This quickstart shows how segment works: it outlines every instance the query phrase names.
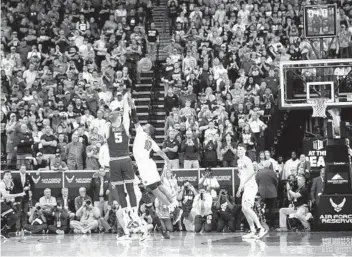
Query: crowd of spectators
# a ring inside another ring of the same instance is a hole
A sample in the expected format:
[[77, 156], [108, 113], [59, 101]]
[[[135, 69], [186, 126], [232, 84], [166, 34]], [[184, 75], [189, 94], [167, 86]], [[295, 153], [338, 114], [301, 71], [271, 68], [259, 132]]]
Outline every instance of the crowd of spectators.
[[[124, 90], [134, 90], [138, 62], [148, 51], [153, 52], [159, 37], [151, 20], [151, 1], [66, 1], [32, 2], [2, 1], [1, 42], [1, 152], [7, 165], [19, 167], [23, 177], [18, 177], [17, 189], [27, 194], [18, 211], [20, 223], [16, 226], [34, 234], [48, 230], [56, 234], [68, 233], [71, 227], [75, 233], [89, 233], [94, 230], [119, 231], [115, 213], [120, 208], [117, 201], [108, 201], [110, 191], [104, 170], [93, 176], [88, 196], [86, 188], [80, 188], [77, 198], [69, 199], [67, 188], [62, 189], [60, 200], [56, 199], [48, 187], [37, 203], [30, 203], [33, 181], [25, 176], [26, 169], [77, 170], [85, 169], [100, 170], [99, 149], [103, 143], [102, 129], [110, 112], [120, 107]], [[286, 1], [186, 1], [168, 0], [171, 41], [165, 50], [169, 53], [163, 73], [162, 82], [165, 88], [165, 106], [168, 116], [165, 123], [165, 141], [163, 147], [175, 168], [182, 167], [187, 168], [227, 166], [236, 166], [236, 146], [240, 142], [245, 144], [258, 172], [259, 191], [270, 183], [271, 193], [261, 193], [262, 202], [269, 207], [266, 217], [270, 227], [275, 227], [273, 209], [277, 206], [274, 199], [286, 194], [280, 207], [288, 207], [287, 200], [294, 203], [303, 196], [297, 207], [280, 210], [280, 225], [282, 230], [287, 229], [286, 215], [291, 214], [302, 222], [304, 229], [308, 230], [308, 187], [304, 189], [309, 172], [309, 166], [304, 155], [298, 161], [295, 153], [285, 165], [282, 158], [272, 159], [272, 142], [268, 138], [268, 130], [274, 131], [271, 122], [276, 116], [279, 80], [278, 65], [283, 60], [315, 59], [320, 50], [302, 36], [303, 26], [302, 5], [298, 0]], [[210, 172], [196, 186], [186, 181], [180, 187], [172, 173], [164, 172], [163, 181], [180, 203], [183, 212], [181, 220], [173, 220], [169, 211], [156, 200], [155, 207], [165, 229], [171, 231], [170, 220], [179, 230], [210, 231], [235, 230], [242, 221], [239, 206], [226, 188], [221, 188]], [[336, 41], [325, 40], [330, 49], [324, 49], [330, 57], [351, 57], [351, 1], [339, 2], [339, 17], [341, 30]], [[318, 201], [319, 190], [311, 193], [311, 200]], [[283, 192], [279, 182], [289, 180]], [[257, 213], [263, 212], [262, 206], [258, 203]], [[140, 205], [140, 212], [145, 214], [145, 209]], [[298, 187], [293, 184], [297, 175]], [[263, 169], [267, 174], [260, 176]], [[314, 2], [307, 0], [303, 4]], [[321, 0], [313, 3], [325, 3]]]
[[151, 0], [130, 1], [100, 0], [78, 1], [55, 1], [3, 1], [1, 5], [1, 95], [1, 154], [3, 166], [19, 169], [20, 164], [26, 163], [27, 168], [47, 166], [51, 169], [98, 169], [97, 154], [103, 142], [101, 131], [110, 112], [122, 107], [122, 96], [126, 90], [136, 91], [134, 85], [139, 79], [138, 62], [146, 56], [148, 50], [152, 52], [158, 39], [158, 33], [153, 22]]
[[333, 1], [300, 1], [296, 0], [286, 1], [275, 0], [271, 1], [194, 1], [168, 0], [169, 13], [171, 42], [164, 50], [168, 52], [162, 80], [165, 88], [165, 105], [168, 115], [165, 125], [166, 141], [164, 146], [168, 147], [175, 136], [178, 142], [178, 151], [166, 148], [169, 158], [176, 159], [181, 152], [181, 164], [188, 168], [198, 166], [198, 159], [204, 167], [229, 166], [234, 158], [237, 142], [245, 143], [249, 149], [249, 156], [253, 161], [257, 159], [259, 152], [268, 149], [272, 152], [279, 126], [277, 116], [277, 106], [279, 86], [279, 61], [319, 59], [321, 51], [329, 58], [351, 58], [352, 42], [352, 16], [351, 1], [338, 2], [338, 35], [336, 39], [327, 38], [323, 40], [324, 49], [320, 49], [319, 40], [309, 40], [304, 38], [303, 23], [303, 5], [336, 3]]

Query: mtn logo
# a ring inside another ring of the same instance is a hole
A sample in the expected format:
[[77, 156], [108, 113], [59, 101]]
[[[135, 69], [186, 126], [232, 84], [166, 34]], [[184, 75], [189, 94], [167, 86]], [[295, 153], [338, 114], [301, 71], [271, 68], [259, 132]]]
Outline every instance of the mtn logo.
[[337, 173], [335, 176], [333, 176], [331, 180], [343, 180], [343, 177]]
[[335, 184], [344, 184], [348, 183], [348, 180], [343, 178], [340, 174], [336, 173], [330, 180], [327, 180], [328, 183]]

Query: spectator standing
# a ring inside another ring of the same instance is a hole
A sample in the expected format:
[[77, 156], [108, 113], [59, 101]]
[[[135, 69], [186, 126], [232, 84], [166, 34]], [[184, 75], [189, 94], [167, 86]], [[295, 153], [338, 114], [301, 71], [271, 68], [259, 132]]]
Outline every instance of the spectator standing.
[[17, 122], [17, 117], [15, 113], [11, 113], [10, 115], [10, 119], [7, 123], [5, 128], [6, 132], [7, 139], [6, 144], [6, 149], [7, 157], [6, 155], [7, 161], [7, 165], [10, 165], [16, 156], [15, 143], [15, 130]]
[[270, 160], [265, 160], [263, 164], [263, 168], [258, 170], [256, 177], [257, 182], [258, 186], [258, 192], [260, 195], [263, 202], [265, 203], [267, 211], [266, 212], [266, 217], [267, 223], [270, 227], [274, 227], [275, 223], [275, 218], [274, 209], [276, 205], [276, 201], [278, 189], [278, 179], [276, 173], [273, 169]]
[[53, 135], [52, 134], [52, 130], [50, 126], [46, 126], [45, 128], [45, 132], [41, 137], [41, 142], [43, 154], [44, 159], [48, 160], [48, 162], [51, 158], [55, 156], [57, 145], [57, 140], [55, 136]]
[[297, 171], [303, 170], [303, 174], [309, 174], [310, 172], [310, 161], [305, 158], [307, 157], [303, 154], [301, 154], [300, 157], [300, 163], [298, 164]]
[[108, 202], [109, 188], [110, 181], [107, 174], [106, 173], [104, 168], [100, 168], [98, 173], [93, 174], [92, 181], [91, 179], [90, 186], [90, 190], [92, 194], [92, 198], [94, 202], [94, 206], [98, 208], [100, 212], [102, 218], [107, 211]]
[[259, 119], [257, 113], [253, 113], [251, 118], [248, 123], [250, 127], [250, 128], [256, 139], [257, 147], [257, 153], [260, 151], [264, 150], [264, 132], [267, 127], [268, 126], [264, 124], [264, 122]]
[[86, 149], [86, 170], [98, 170], [100, 166], [99, 163], [99, 148], [95, 145], [88, 145]]
[[300, 164], [300, 160], [297, 159], [297, 157], [296, 152], [292, 152], [291, 155], [291, 159], [287, 160], [284, 166], [282, 179], [285, 180], [291, 175], [296, 175], [298, 170], [298, 165]]
[[186, 135], [186, 139], [182, 141], [181, 148], [181, 152], [184, 152], [184, 168], [187, 169], [195, 168], [199, 168], [199, 160], [198, 162], [199, 156], [199, 144], [198, 140], [193, 138], [193, 135], [191, 130], [187, 130]]
[[174, 109], [172, 108], [178, 108], [179, 106], [179, 100], [178, 96], [174, 94], [174, 91], [172, 87], [168, 88], [166, 97], [164, 99], [164, 105], [166, 112], [166, 116], [169, 116], [170, 112]]
[[169, 129], [169, 133], [163, 144], [163, 150], [170, 161], [171, 169], [178, 169], [180, 168], [179, 161], [179, 157], [180, 145], [177, 139], [176, 138], [176, 134], [175, 130], [171, 129]]
[[27, 157], [33, 157], [32, 152], [33, 152], [32, 148], [33, 144], [33, 138], [31, 133], [28, 129], [27, 125], [25, 124], [21, 124], [20, 128], [20, 132], [18, 133], [17, 134], [14, 140], [15, 141], [14, 145], [16, 146], [17, 150], [17, 164], [18, 168], [21, 164], [25, 164], [28, 169], [30, 164], [30, 163]]
[[27, 173], [26, 167], [25, 165], [21, 165], [20, 170], [20, 174], [14, 177], [13, 180], [14, 187], [13, 190], [16, 193], [20, 193], [25, 192], [25, 195], [23, 197], [19, 197], [15, 198], [15, 200], [17, 204], [17, 212], [18, 218], [16, 224], [16, 233], [19, 233], [20, 229], [24, 227], [27, 222], [27, 214], [29, 210], [29, 203], [32, 198], [34, 189], [35, 189], [35, 185], [33, 180], [31, 176]]
[[69, 170], [83, 170], [84, 168], [83, 163], [84, 165], [84, 157], [85, 151], [83, 143], [77, 141], [79, 140], [78, 135], [79, 134], [75, 133], [72, 136], [72, 142], [68, 143], [66, 147], [67, 165]]
[[176, 23], [178, 12], [178, 2], [175, 0], [169, 0], [167, 4], [168, 8], [169, 27], [170, 35], [171, 36], [173, 32], [176, 28]]
[[313, 183], [312, 185], [310, 194], [312, 202], [317, 206], [319, 206], [320, 198], [320, 197], [323, 193], [324, 189], [325, 171], [325, 167], [320, 170], [320, 176], [317, 177], [313, 179]]
[[236, 150], [237, 146], [236, 146], [235, 142], [232, 141], [232, 135], [228, 133], [229, 134], [226, 134], [224, 142], [222, 144], [221, 149], [222, 161], [223, 167], [236, 167], [237, 165], [237, 163], [236, 158], [237, 158], [236, 154]]
[[214, 136], [216, 135], [211, 134], [210, 133], [206, 139], [205, 139], [203, 147], [203, 159], [204, 167], [208, 167], [213, 168], [217, 167], [218, 163], [218, 154], [217, 156], [218, 150], [218, 143], [214, 140]]

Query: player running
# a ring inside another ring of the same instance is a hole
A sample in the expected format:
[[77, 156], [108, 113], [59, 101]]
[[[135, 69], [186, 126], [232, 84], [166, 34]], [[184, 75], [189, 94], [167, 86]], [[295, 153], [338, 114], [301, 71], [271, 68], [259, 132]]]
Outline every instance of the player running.
[[[242, 211], [245, 216], [250, 227], [251, 232], [241, 238], [245, 239], [259, 239], [265, 236], [268, 232], [261, 224], [257, 215], [254, 211], [253, 208], [257, 192], [258, 192], [258, 186], [255, 179], [255, 173], [251, 159], [246, 156], [246, 148], [244, 144], [239, 144], [237, 148], [238, 158], [238, 166], [240, 181], [240, 185], [237, 192], [236, 196], [240, 197], [243, 190], [242, 201]], [[258, 235], [255, 226], [256, 225], [259, 230]]]
[[[128, 111], [128, 104], [125, 97], [124, 102], [124, 113], [122, 118], [122, 112], [112, 112], [109, 118], [111, 123], [108, 127], [105, 136], [109, 150], [110, 160], [110, 172], [112, 189], [113, 188], [117, 190], [118, 199], [117, 199], [122, 208], [124, 218], [128, 219], [128, 206], [125, 194], [125, 187], [129, 198], [129, 203], [131, 207], [131, 215], [134, 220], [139, 221], [138, 214], [137, 202], [133, 183], [135, 179], [132, 163], [129, 152], [129, 127], [130, 121]], [[123, 230], [127, 230], [126, 226]]]

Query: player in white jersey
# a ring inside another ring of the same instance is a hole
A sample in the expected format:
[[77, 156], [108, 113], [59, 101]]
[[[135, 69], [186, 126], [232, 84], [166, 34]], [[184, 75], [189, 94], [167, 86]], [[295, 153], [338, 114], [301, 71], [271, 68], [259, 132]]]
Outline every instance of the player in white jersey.
[[130, 103], [132, 120], [135, 126], [136, 130], [136, 134], [133, 145], [133, 153], [139, 172], [139, 174], [143, 184], [151, 190], [155, 197], [156, 197], [164, 204], [168, 206], [175, 207], [177, 202], [173, 203], [173, 199], [171, 194], [161, 183], [161, 178], [157, 169], [156, 163], [150, 158], [150, 154], [151, 150], [155, 151], [159, 156], [163, 158], [168, 168], [170, 167], [170, 161], [166, 155], [159, 147], [156, 143], [151, 137], [154, 133], [155, 129], [152, 125], [148, 124], [144, 125], [143, 127], [139, 124], [134, 104], [131, 99]]
[[[249, 234], [243, 236], [243, 239], [259, 239], [265, 236], [268, 232], [261, 224], [257, 215], [254, 211], [253, 208], [256, 196], [258, 191], [258, 186], [255, 177], [255, 173], [251, 159], [245, 155], [246, 151], [246, 146], [242, 144], [237, 146], [238, 162], [238, 166], [240, 181], [240, 185], [237, 192], [236, 196], [240, 197], [243, 190], [242, 199], [242, 211], [246, 218], [251, 230]], [[258, 235], [255, 226], [256, 225], [259, 230]]]

